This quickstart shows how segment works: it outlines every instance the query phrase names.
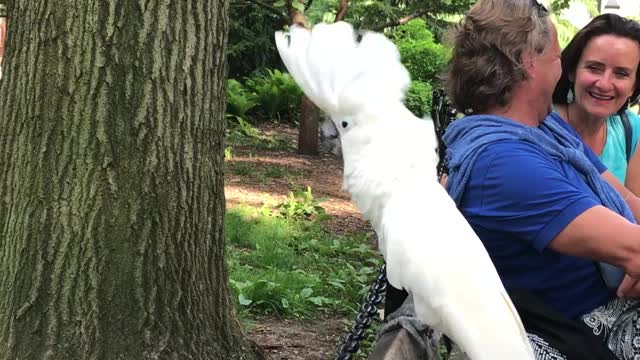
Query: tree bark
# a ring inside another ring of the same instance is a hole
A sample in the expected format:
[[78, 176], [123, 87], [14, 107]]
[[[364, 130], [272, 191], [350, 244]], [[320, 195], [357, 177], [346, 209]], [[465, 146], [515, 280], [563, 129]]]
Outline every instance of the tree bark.
[[348, 9], [348, 0], [340, 0], [339, 6], [336, 15], [335, 22], [343, 21], [346, 16]]
[[307, 96], [303, 96], [301, 101], [300, 112], [301, 112], [300, 119], [298, 139], [298, 153], [300, 154], [313, 155], [318, 154], [319, 142], [319, 110]]
[[[319, 144], [319, 110], [307, 96], [303, 94], [300, 104], [300, 119], [298, 131], [298, 144], [297, 151], [299, 154], [312, 155], [318, 154]], [[308, 28], [308, 23], [306, 18], [303, 14], [296, 10], [292, 10], [290, 13], [290, 23], [293, 24]]]
[[[318, 154], [319, 146], [319, 127], [320, 111], [307, 97], [303, 95], [300, 106], [300, 117], [298, 139], [298, 146], [297, 153], [302, 154], [313, 155]], [[342, 21], [346, 16], [348, 8], [348, 0], [340, 0], [335, 20], [335, 22]], [[305, 18], [298, 12], [293, 12], [291, 16], [291, 23], [307, 27]], [[300, 15], [305, 21], [301, 23]]]
[[223, 238], [224, 197], [222, 172], [225, 95], [225, 50], [227, 38], [229, 0], [182, 0], [41, 1], [16, 0], [8, 3], [9, 25], [3, 77], [0, 81], [0, 359], [255, 359], [243, 339], [230, 302]]

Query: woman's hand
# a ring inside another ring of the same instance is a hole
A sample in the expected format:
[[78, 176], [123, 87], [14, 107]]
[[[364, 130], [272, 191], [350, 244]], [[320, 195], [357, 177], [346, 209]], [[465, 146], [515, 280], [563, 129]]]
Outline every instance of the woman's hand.
[[621, 298], [625, 298], [636, 299], [640, 298], [640, 279], [635, 279], [626, 274], [623, 280], [617, 290], [617, 296]]

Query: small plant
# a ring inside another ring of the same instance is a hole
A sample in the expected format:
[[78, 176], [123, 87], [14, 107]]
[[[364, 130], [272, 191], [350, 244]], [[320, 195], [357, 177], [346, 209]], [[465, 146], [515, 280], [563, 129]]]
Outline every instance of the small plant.
[[320, 205], [318, 200], [314, 198], [310, 187], [308, 185], [305, 191], [297, 190], [289, 192], [287, 200], [277, 206], [279, 210], [280, 215], [288, 219], [310, 219], [313, 217], [319, 220], [327, 219], [326, 210]]
[[268, 136], [263, 134], [262, 131], [241, 117], [231, 114], [226, 114], [227, 124], [227, 130], [226, 139], [228, 143], [237, 146], [246, 146], [262, 150], [290, 150], [294, 148], [294, 144], [284, 137], [278, 136]]
[[292, 122], [296, 117], [302, 95], [302, 91], [290, 74], [282, 72], [276, 69], [274, 70], [267, 69], [266, 73], [249, 78], [246, 82], [246, 86], [256, 94], [258, 102], [262, 111], [269, 117], [284, 118]]
[[231, 133], [238, 133], [235, 135], [238, 135], [257, 139], [261, 139], [261, 134], [260, 130], [239, 116], [230, 114], [227, 114], [226, 118], [228, 122], [228, 128]]
[[267, 178], [284, 178], [287, 173], [286, 169], [281, 166], [273, 165], [267, 165], [263, 171], [263, 175]]
[[227, 167], [232, 174], [242, 176], [248, 176], [252, 175], [255, 171], [256, 170], [254, 166], [250, 163], [246, 162], [242, 162], [234, 161], [226, 164]]
[[231, 147], [230, 146], [226, 146], [224, 152], [224, 159], [227, 160], [231, 160], [233, 157], [233, 152]]
[[247, 112], [252, 109], [258, 104], [257, 97], [255, 94], [247, 90], [241, 83], [234, 79], [227, 79], [227, 111], [231, 114], [241, 118], [246, 118]]
[[241, 315], [254, 314], [275, 314], [288, 317], [313, 317], [326, 312], [345, 314], [351, 318], [382, 262], [380, 255], [369, 245], [370, 241], [366, 234], [339, 236], [326, 232], [318, 222], [288, 219], [275, 214], [267, 205], [260, 208], [243, 206], [228, 209], [225, 218], [225, 235], [227, 247], [227, 260], [230, 271], [230, 282], [236, 307]]

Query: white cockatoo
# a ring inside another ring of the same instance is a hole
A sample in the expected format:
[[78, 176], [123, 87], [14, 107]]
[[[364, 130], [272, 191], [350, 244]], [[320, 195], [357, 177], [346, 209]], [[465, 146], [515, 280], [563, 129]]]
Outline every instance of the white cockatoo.
[[395, 287], [404, 289], [412, 295], [417, 316], [420, 320], [450, 337], [473, 360], [526, 360], [535, 358], [518, 314], [510, 299], [484, 246], [438, 181], [436, 171], [438, 156], [433, 120], [416, 118], [404, 105], [403, 101], [410, 82], [410, 76], [400, 60], [399, 52], [393, 43], [383, 35], [373, 32], [357, 33], [349, 23], [340, 22], [332, 24], [318, 24], [311, 31], [295, 25], [287, 32], [277, 32], [275, 38], [278, 51], [287, 69], [311, 101], [328, 114], [340, 133], [344, 165], [343, 188], [349, 192], [353, 201], [378, 234], [378, 245], [387, 265], [387, 279]]

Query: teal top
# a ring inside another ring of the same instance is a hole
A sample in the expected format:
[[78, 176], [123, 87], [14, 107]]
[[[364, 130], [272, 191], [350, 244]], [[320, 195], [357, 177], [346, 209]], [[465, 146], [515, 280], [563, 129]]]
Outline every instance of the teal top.
[[[625, 135], [624, 130], [620, 116], [616, 114], [607, 117], [607, 138], [602, 153], [598, 156], [602, 162], [613, 174], [620, 182], [625, 183], [627, 169]], [[635, 153], [637, 146], [638, 139], [640, 136], [640, 117], [634, 112], [627, 110], [626, 112], [631, 126], [632, 136], [631, 157]]]

